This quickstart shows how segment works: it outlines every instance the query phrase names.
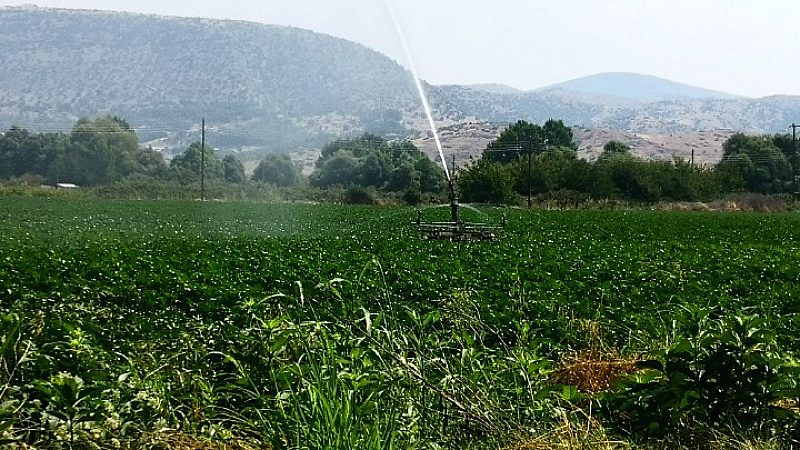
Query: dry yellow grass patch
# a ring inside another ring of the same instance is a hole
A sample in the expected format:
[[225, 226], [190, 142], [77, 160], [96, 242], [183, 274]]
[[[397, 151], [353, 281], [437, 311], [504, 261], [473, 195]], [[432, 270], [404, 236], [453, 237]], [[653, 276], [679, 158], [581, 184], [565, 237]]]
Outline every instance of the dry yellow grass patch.
[[562, 425], [551, 431], [529, 439], [525, 439], [504, 450], [543, 450], [547, 449], [594, 450], [618, 450], [632, 448], [631, 444], [627, 442], [611, 439], [598, 421], [591, 417], [584, 423], [574, 423], [564, 417]]
[[639, 359], [623, 359], [612, 356], [598, 356], [590, 353], [570, 358], [562, 362], [562, 366], [551, 375], [551, 381], [555, 383], [573, 386], [583, 392], [592, 394], [609, 390], [615, 382], [625, 376], [636, 372]]

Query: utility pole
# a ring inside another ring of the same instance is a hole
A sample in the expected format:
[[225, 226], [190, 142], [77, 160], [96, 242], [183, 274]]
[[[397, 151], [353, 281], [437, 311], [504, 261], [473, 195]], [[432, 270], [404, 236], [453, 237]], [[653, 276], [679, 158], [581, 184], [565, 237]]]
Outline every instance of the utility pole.
[[[791, 161], [797, 165], [800, 158], [797, 152], [797, 129], [800, 125], [792, 123], [790, 127], [792, 128], [793, 161]], [[800, 194], [800, 174], [796, 172], [794, 177], [795, 183], [795, 194]]]
[[201, 201], [205, 201], [205, 188], [204, 186], [205, 170], [205, 119], [203, 118], [201, 122]]
[[527, 198], [528, 210], [532, 209], [532, 142], [530, 139], [527, 141], [528, 163], [528, 194]]

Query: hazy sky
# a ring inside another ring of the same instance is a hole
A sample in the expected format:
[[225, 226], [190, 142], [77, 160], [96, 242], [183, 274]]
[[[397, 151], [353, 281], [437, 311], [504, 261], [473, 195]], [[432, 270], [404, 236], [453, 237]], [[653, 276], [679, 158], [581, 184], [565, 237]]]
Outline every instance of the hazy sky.
[[[636, 72], [745, 96], [758, 97], [776, 94], [800, 95], [800, 3], [788, 0], [432, 0], [390, 0], [420, 77], [433, 84], [500, 83], [527, 90], [602, 72]], [[310, 29], [362, 43], [410, 67], [385, 0], [127, 0], [33, 0], [38, 6], [129, 11], [178, 16], [247, 20]], [[0, 6], [16, 6], [33, 2], [0, 1]]]

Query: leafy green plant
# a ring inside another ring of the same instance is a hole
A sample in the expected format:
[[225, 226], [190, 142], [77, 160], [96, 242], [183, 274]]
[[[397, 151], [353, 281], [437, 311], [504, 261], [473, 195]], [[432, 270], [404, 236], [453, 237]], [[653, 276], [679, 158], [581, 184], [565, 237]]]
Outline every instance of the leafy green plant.
[[33, 343], [23, 337], [23, 323], [16, 314], [7, 314], [0, 317], [2, 335], [0, 335], [0, 374], [3, 383], [0, 387], [0, 445], [11, 444], [20, 440], [20, 431], [15, 429], [15, 425], [19, 422], [19, 415], [25, 404], [25, 399], [20, 394], [21, 373], [25, 364], [30, 361], [30, 357], [33, 352]]
[[680, 338], [665, 351], [657, 352], [657, 359], [644, 361], [639, 366], [646, 371], [622, 384], [621, 389], [606, 399], [610, 414], [622, 429], [638, 437], [661, 439], [668, 435], [700, 429], [729, 429], [769, 437], [791, 434], [797, 435], [800, 430], [800, 417], [795, 411], [781, 406], [781, 402], [797, 398], [800, 369], [785, 352], [779, 350], [773, 325], [769, 321], [754, 315], [717, 316], [705, 311], [700, 316], [696, 335]]
[[36, 388], [44, 394], [46, 403], [43, 413], [43, 421], [47, 425], [55, 440], [68, 442], [70, 448], [74, 448], [79, 441], [90, 441], [99, 436], [98, 432], [93, 433], [82, 425], [101, 420], [101, 410], [95, 406], [93, 400], [97, 398], [97, 389], [85, 386], [84, 380], [77, 376], [65, 373], [60, 373], [49, 380], [37, 382]]

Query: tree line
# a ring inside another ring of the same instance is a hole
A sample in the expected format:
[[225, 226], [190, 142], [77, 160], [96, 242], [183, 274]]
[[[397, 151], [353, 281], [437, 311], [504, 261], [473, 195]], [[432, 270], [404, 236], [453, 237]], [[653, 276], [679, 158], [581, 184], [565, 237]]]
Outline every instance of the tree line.
[[388, 142], [377, 136], [368, 134], [352, 139], [341, 139], [330, 143], [323, 148], [314, 172], [305, 178], [298, 166], [287, 154], [270, 153], [260, 161], [250, 177], [246, 176], [243, 163], [232, 154], [220, 158], [210, 146], [196, 142], [167, 162], [160, 152], [140, 146], [135, 132], [125, 120], [114, 116], [105, 116], [95, 119], [81, 118], [69, 133], [59, 132], [32, 133], [20, 127], [14, 127], [0, 136], [0, 181], [9, 180], [28, 185], [69, 183], [84, 187], [119, 185], [134, 179], [140, 182], [167, 182], [184, 186], [198, 183], [203, 176], [205, 180], [236, 185], [252, 182], [290, 189], [308, 186], [322, 190], [336, 189], [349, 190], [355, 198], [361, 196], [360, 202], [370, 202], [381, 193], [398, 193], [411, 202], [419, 202], [423, 193], [435, 195], [442, 192], [446, 183], [443, 170], [416, 147], [407, 142]]
[[[81, 118], [69, 133], [57, 132], [32, 133], [16, 126], [0, 136], [0, 180], [17, 180], [29, 184], [66, 182], [88, 187], [114, 185], [131, 179], [165, 181], [184, 185], [198, 182], [201, 177], [234, 185], [255, 182], [288, 189], [309, 188], [323, 191], [335, 189], [348, 193], [350, 201], [370, 203], [378, 196], [392, 196], [413, 204], [423, 201], [441, 201], [446, 195], [447, 180], [443, 168], [408, 141], [387, 141], [373, 134], [332, 141], [323, 148], [312, 173], [306, 177], [287, 154], [273, 153], [263, 158], [248, 178], [241, 161], [231, 154], [219, 158], [212, 148], [197, 141], [167, 163], [160, 152], [140, 146], [135, 132], [123, 118], [106, 116], [95, 119]], [[664, 201], [707, 201], [737, 192], [772, 194], [794, 193], [797, 189], [794, 176], [800, 169], [800, 159], [792, 136], [785, 134], [754, 136], [736, 133], [724, 143], [722, 160], [716, 165], [696, 165], [680, 159], [669, 161], [649, 161], [636, 156], [626, 144], [616, 141], [607, 142], [598, 160], [593, 162], [578, 158], [572, 130], [561, 121], [550, 119], [542, 125], [519, 121], [511, 125], [485, 148], [480, 158], [458, 171], [457, 182], [461, 198], [468, 202], [511, 204], [539, 201], [581, 202], [587, 200], [613, 199], [645, 203]]]
[[125, 120], [114, 116], [106, 116], [95, 119], [80, 118], [70, 133], [56, 132], [34, 133], [19, 127], [13, 127], [0, 137], [0, 180], [20, 179], [29, 182], [33, 180], [51, 184], [65, 182], [88, 187], [110, 185], [131, 177], [177, 180], [193, 180], [200, 171], [202, 152], [206, 158], [204, 169], [210, 178], [218, 178], [233, 182], [244, 181], [244, 166], [234, 157], [229, 155], [219, 161], [213, 150], [207, 147], [202, 151], [199, 143], [192, 144], [186, 151], [167, 164], [160, 152], [140, 146], [135, 132]]
[[578, 158], [571, 130], [560, 121], [549, 120], [542, 126], [521, 121], [511, 125], [483, 151], [481, 158], [459, 173], [459, 185], [463, 199], [470, 202], [519, 203], [521, 198], [527, 197], [533, 201], [552, 200], [564, 202], [609, 199], [646, 203], [665, 201], [705, 201], [720, 198], [730, 193], [747, 192], [766, 194], [794, 193], [797, 189], [794, 175], [800, 168], [795, 142], [790, 135], [773, 135], [751, 136], [740, 133], [734, 134], [723, 145], [723, 157], [716, 165], [699, 165], [677, 158], [672, 161], [649, 161], [634, 155], [627, 144], [613, 140], [606, 143], [597, 161], [593, 162]]

